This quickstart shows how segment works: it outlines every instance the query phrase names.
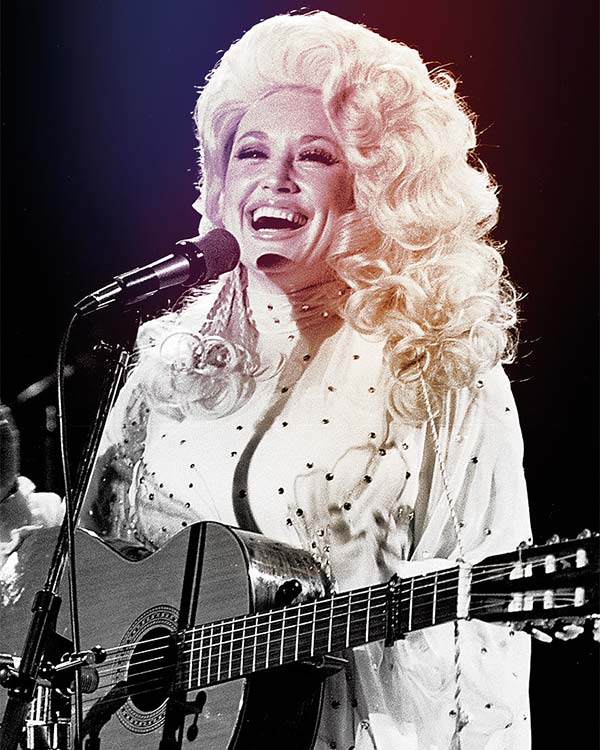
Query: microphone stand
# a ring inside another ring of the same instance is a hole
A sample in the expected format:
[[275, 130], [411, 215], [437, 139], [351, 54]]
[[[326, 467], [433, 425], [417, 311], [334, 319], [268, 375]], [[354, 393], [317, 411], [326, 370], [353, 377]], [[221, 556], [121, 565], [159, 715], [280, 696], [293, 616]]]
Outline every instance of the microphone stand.
[[[3, 722], [0, 728], [0, 750], [17, 750], [27, 708], [33, 697], [44, 656], [55, 628], [61, 601], [58, 592], [66, 561], [69, 557], [72, 637], [77, 652], [78, 629], [74, 567], [74, 533], [92, 477], [100, 441], [108, 415], [119, 391], [132, 346], [131, 341], [129, 347], [114, 347], [112, 369], [107, 378], [92, 432], [85, 449], [75, 493], [75, 500], [71, 511], [69, 470], [65, 446], [62, 454], [67, 506], [45, 585], [34, 597], [33, 615], [25, 642], [19, 670], [4, 668], [1, 680], [9, 694]], [[116, 277], [114, 282], [79, 301], [75, 306], [76, 312], [65, 333], [59, 356], [58, 388], [64, 372], [64, 353], [70, 330], [78, 315], [84, 315], [103, 308], [121, 297], [125, 304], [141, 304], [158, 291], [182, 284], [197, 285], [217, 278], [223, 273], [233, 270], [239, 260], [239, 247], [234, 237], [223, 229], [215, 229], [199, 240], [183, 243], [181, 252]], [[82, 719], [80, 669], [83, 663], [82, 653], [73, 653], [69, 660], [74, 676], [74, 750], [79, 750]], [[59, 427], [64, 423], [59, 412]]]
[[[131, 355], [130, 347], [118, 345], [111, 349], [112, 361], [107, 375], [93, 428], [85, 448], [75, 491], [72, 518], [64, 517], [45, 584], [35, 595], [32, 609], [33, 615], [25, 641], [19, 670], [7, 670], [3, 682], [8, 689], [8, 698], [3, 721], [0, 727], [0, 749], [5, 750], [17, 750], [28, 706], [33, 698], [44, 656], [49, 647], [55, 628], [61, 601], [58, 591], [67, 559], [69, 530], [76, 527], [92, 477], [97, 458], [97, 453], [108, 415], [116, 399]], [[77, 694], [80, 660], [76, 656], [73, 662]], [[82, 696], [75, 695], [76, 702]], [[79, 734], [77, 725], [75, 735]]]

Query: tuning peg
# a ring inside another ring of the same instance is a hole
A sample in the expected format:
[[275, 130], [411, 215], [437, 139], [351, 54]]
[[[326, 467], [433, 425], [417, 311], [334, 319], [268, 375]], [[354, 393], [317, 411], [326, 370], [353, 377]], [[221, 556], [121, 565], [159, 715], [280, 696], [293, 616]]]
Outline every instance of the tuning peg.
[[546, 542], [546, 544], [553, 544], [558, 543], [560, 542], [560, 538], [558, 534], [554, 534], [548, 538]]
[[578, 539], [590, 538], [592, 535], [590, 530], [586, 528], [580, 532], [577, 536]]
[[552, 635], [548, 632], [537, 627], [531, 624], [527, 624], [521, 629], [530, 635], [537, 640], [546, 643], [551, 643], [554, 639]]
[[533, 546], [532, 540], [530, 539], [528, 540], [524, 540], [519, 543], [517, 549], [524, 549], [529, 548]]

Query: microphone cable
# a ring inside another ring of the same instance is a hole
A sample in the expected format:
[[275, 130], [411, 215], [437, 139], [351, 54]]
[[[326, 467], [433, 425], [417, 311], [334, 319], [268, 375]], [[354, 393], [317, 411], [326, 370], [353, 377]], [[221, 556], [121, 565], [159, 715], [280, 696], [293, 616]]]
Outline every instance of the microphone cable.
[[[73, 645], [73, 652], [77, 654], [81, 652], [76, 573], [76, 560], [74, 514], [71, 474], [69, 462], [65, 406], [66, 353], [72, 329], [80, 313], [75, 311], [66, 329], [59, 348], [57, 363], [57, 419], [59, 439], [59, 446], [63, 479], [64, 490], [67, 543], [69, 597], [70, 611], [70, 622]], [[74, 689], [73, 704], [74, 714], [72, 744], [72, 750], [81, 750], [83, 716], [80, 668], [76, 668], [74, 674]]]

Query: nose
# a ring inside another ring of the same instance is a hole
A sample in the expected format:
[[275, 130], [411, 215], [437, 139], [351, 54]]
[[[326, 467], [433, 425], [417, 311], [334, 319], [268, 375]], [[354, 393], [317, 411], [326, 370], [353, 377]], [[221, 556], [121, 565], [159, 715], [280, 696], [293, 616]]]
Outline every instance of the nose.
[[277, 160], [274, 159], [269, 162], [267, 172], [264, 177], [262, 185], [263, 189], [278, 193], [286, 194], [299, 192], [299, 187], [293, 178], [293, 170], [291, 160], [282, 158]]

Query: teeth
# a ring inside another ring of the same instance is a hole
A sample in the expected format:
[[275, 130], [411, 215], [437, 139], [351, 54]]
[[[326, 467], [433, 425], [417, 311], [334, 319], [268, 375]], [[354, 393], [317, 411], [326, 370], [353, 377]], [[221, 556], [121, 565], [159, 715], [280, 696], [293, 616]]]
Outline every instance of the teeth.
[[256, 208], [252, 215], [252, 221], [255, 222], [262, 218], [271, 218], [284, 220], [294, 224], [300, 227], [306, 225], [307, 217], [300, 213], [284, 209], [267, 206]]

